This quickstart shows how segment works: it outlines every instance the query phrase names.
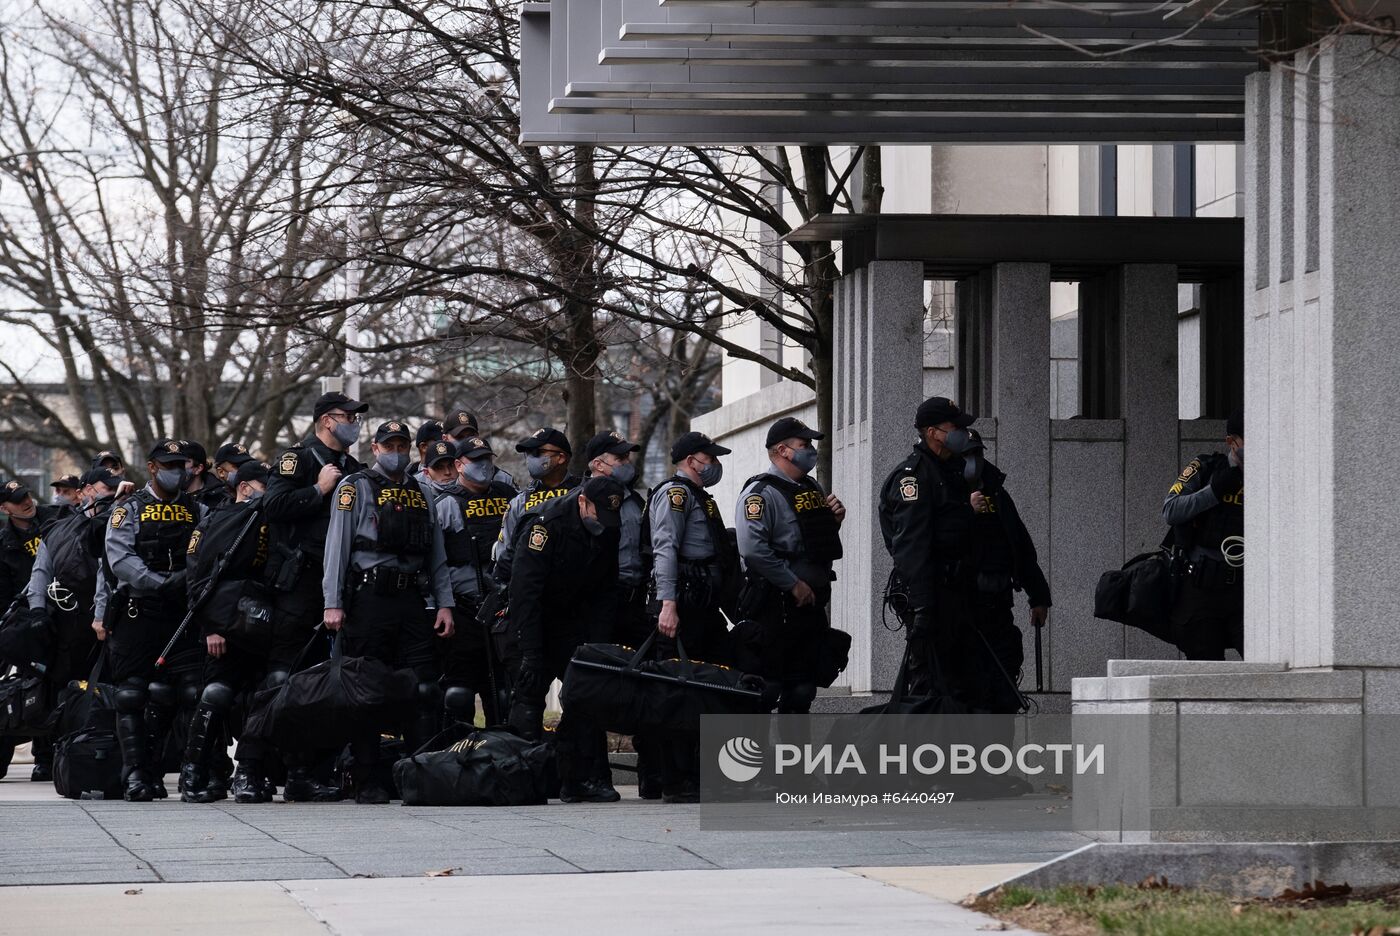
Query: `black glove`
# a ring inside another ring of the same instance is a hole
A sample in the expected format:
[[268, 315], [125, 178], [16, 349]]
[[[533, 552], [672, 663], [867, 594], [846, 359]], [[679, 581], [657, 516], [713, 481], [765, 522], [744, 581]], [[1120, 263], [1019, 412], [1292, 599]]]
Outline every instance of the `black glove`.
[[1230, 466], [1215, 472], [1210, 479], [1210, 487], [1220, 501], [1239, 492], [1243, 485], [1243, 471], [1241, 467], [1235, 466]]
[[533, 700], [542, 699], [548, 687], [544, 685], [544, 668], [542, 656], [539, 651], [529, 650], [522, 653], [517, 670], [515, 688], [518, 695], [524, 699]]
[[187, 570], [180, 570], [171, 573], [159, 587], [157, 591], [163, 597], [168, 597], [185, 591], [187, 578]]

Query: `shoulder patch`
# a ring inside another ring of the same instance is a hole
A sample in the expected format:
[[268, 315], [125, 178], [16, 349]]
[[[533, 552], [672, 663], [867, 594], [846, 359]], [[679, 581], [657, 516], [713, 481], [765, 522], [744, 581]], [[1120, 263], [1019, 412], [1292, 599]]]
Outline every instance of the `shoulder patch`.
[[899, 491], [901, 499], [906, 502], [913, 502], [919, 500], [919, 486], [917, 477], [912, 475], [906, 475], [899, 480]]
[[537, 523], [532, 527], [527, 540], [527, 544], [528, 548], [534, 551], [539, 552], [543, 551], [548, 539], [548, 532], [546, 527]]
[[120, 528], [127, 516], [127, 507], [117, 507], [112, 511], [110, 523], [112, 529]]
[[757, 520], [762, 518], [764, 507], [764, 498], [758, 494], [754, 494], [745, 498], [744, 505], [744, 515], [747, 520]]
[[337, 494], [336, 504], [337, 510], [348, 511], [353, 508], [355, 501], [355, 488], [353, 484], [345, 484], [340, 487]]
[[191, 534], [187, 548], [187, 555], [195, 555], [199, 543], [202, 537], [202, 530], [196, 529]]
[[1183, 483], [1189, 480], [1201, 468], [1199, 459], [1193, 459], [1183, 470], [1179, 476], [1178, 481]]
[[674, 486], [667, 491], [667, 496], [672, 510], [677, 511], [684, 511], [686, 502], [686, 496], [687, 492], [685, 488], [681, 486]]
[[298, 465], [298, 454], [294, 451], [287, 451], [280, 457], [278, 470], [281, 475], [286, 476], [290, 476], [296, 473]]

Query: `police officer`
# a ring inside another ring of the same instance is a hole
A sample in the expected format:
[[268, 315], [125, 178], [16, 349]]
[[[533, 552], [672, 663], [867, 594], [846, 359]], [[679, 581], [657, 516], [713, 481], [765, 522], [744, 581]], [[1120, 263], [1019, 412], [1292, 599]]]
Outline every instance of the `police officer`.
[[533, 482], [513, 499], [504, 518], [494, 556], [496, 563], [494, 574], [499, 582], [508, 583], [511, 571], [511, 560], [522, 517], [541, 508], [547, 501], [564, 495], [576, 488], [582, 479], [568, 472], [572, 449], [564, 433], [551, 427], [543, 427], [516, 444], [516, 451], [525, 454], [526, 468]]
[[1163, 505], [1163, 518], [1171, 525], [1174, 544], [1189, 564], [1171, 620], [1174, 641], [1190, 660], [1223, 660], [1227, 648], [1243, 653], [1243, 535], [1244, 531], [1243, 412], [1236, 412], [1227, 421], [1226, 454], [1212, 453], [1200, 454], [1186, 466], [1168, 492]]
[[[270, 687], [285, 682], [290, 668], [323, 618], [322, 574], [324, 545], [337, 483], [364, 467], [348, 451], [358, 440], [368, 405], [331, 391], [318, 398], [313, 407], [313, 433], [278, 455], [263, 503], [263, 511], [270, 527], [270, 547], [267, 575], [273, 587], [273, 630], [267, 682]], [[288, 768], [283, 795], [285, 802], [338, 799], [338, 792], [315, 781], [303, 752], [282, 752]]]
[[443, 669], [444, 708], [448, 718], [468, 724], [473, 723], [477, 694], [483, 699], [482, 709], [487, 725], [501, 724], [505, 714], [499, 706], [506, 679], [483, 627], [475, 618], [492, 573], [490, 554], [510, 502], [518, 492], [509, 485], [495, 480], [494, 454], [486, 439], [470, 435], [459, 444], [441, 439], [428, 447], [426, 474], [436, 498], [436, 512], [443, 531], [446, 556], [454, 594], [454, 632], [445, 651]]
[[[192, 534], [188, 550], [188, 595], [192, 602], [213, 585], [213, 589], [197, 609], [194, 620], [206, 652], [202, 692], [189, 726], [180, 780], [181, 800], [206, 804], [226, 797], [226, 789], [210, 781], [210, 759], [223, 739], [230, 713], [238, 696], [256, 688], [266, 676], [271, 634], [271, 610], [263, 572], [268, 552], [268, 529], [259, 504], [271, 475], [267, 467], [250, 459], [234, 473], [235, 502], [212, 508]], [[255, 739], [240, 737], [231, 791], [237, 803], [270, 802], [271, 796], [263, 776], [263, 750]]]
[[415, 434], [414, 440], [418, 458], [408, 467], [407, 472], [422, 482], [421, 476], [426, 465], [424, 460], [429, 444], [442, 440], [444, 436], [442, 424], [435, 420], [427, 420], [419, 426]]
[[[376, 659], [395, 667], [415, 670], [419, 708], [435, 717], [441, 707], [432, 634], [448, 639], [454, 630], [452, 584], [446, 563], [443, 535], [427, 493], [407, 472], [411, 436], [405, 423], [390, 420], [377, 428], [372, 447], [375, 463], [339, 482], [326, 540], [323, 582], [324, 623], [333, 633], [343, 629], [346, 655]], [[379, 750], [379, 725], [367, 724], [363, 733], [351, 742], [357, 803], [384, 804], [390, 796], [372, 777]], [[421, 736], [421, 719], [406, 731], [406, 742], [413, 750], [430, 738]], [[430, 625], [424, 614], [425, 594], [437, 609]]]
[[[27, 487], [18, 480], [11, 480], [0, 486], [0, 550], [0, 614], [19, 600], [26, 589], [41, 545], [41, 534], [67, 509], [53, 504], [37, 504]], [[46, 736], [34, 740], [31, 747], [35, 760], [31, 779], [39, 781], [51, 779], [52, 745]], [[17, 738], [0, 738], [0, 777], [7, 770]]]
[[[553, 501], [522, 530], [510, 586], [509, 616], [519, 651], [510, 724], [526, 737], [540, 739], [546, 693], [552, 681], [563, 676], [576, 647], [603, 626], [597, 619], [612, 614], [611, 590], [616, 588], [620, 510], [627, 491], [607, 477], [593, 477], [572, 492]], [[610, 782], [605, 731], [565, 709], [556, 733], [562, 801], [567, 802], [614, 802], [621, 798]]]
[[[727, 627], [720, 608], [731, 605], [738, 586], [738, 558], [716, 502], [706, 489], [718, 483], [722, 476], [721, 457], [732, 451], [695, 430], [679, 437], [671, 447], [671, 459], [676, 468], [674, 476], [653, 489], [648, 498], [647, 514], [653, 560], [652, 587], [658, 610], [658, 655], [673, 657], [679, 640], [691, 658], [721, 663], [728, 659]], [[663, 801], [669, 802], [698, 802], [698, 738], [681, 737], [662, 740]]]
[[237, 443], [224, 443], [216, 452], [213, 458], [213, 468], [215, 476], [229, 488], [231, 493], [235, 490], [233, 475], [241, 465], [254, 460], [244, 445]]
[[766, 660], [764, 676], [780, 683], [778, 713], [807, 713], [816, 694], [817, 680], [829, 625], [827, 613], [834, 573], [831, 566], [842, 554], [839, 530], [845, 515], [844, 505], [833, 495], [826, 494], [810, 474], [817, 462], [817, 450], [812, 443], [825, 437], [794, 417], [783, 417], [770, 426], [765, 442], [770, 463], [767, 471], [748, 480], [740, 495], [735, 522], [739, 552], [747, 574], [743, 603], [745, 615], [765, 626], [770, 659]]
[[971, 600], [977, 645], [966, 649], [972, 659], [984, 659], [983, 696], [978, 706], [996, 714], [1016, 714], [1025, 708], [1018, 684], [1024, 657], [1022, 633], [1014, 622], [1014, 591], [1025, 591], [1030, 608], [1030, 624], [1038, 629], [1045, 625], [1052, 602], [1050, 588], [1038, 562], [1035, 546], [1005, 483], [1005, 474], [994, 464], [985, 459], [983, 442], [976, 430], [966, 429], [951, 433], [946, 443], [962, 458], [964, 478], [973, 489], [969, 501], [974, 511], [973, 535], [976, 570], [975, 590]]
[[[176, 688], [169, 681], [170, 671], [159, 671], [155, 663], [186, 612], [186, 558], [190, 538], [204, 510], [185, 490], [190, 472], [189, 460], [176, 440], [162, 439], [151, 450], [147, 466], [151, 482], [110, 513], [105, 542], [106, 569], [112, 593], [106, 604], [104, 621], [117, 714], [117, 726], [123, 762], [124, 797], [127, 801], [144, 802], [163, 795], [163, 754], [176, 704]], [[178, 668], [182, 658], [199, 652], [191, 633], [186, 642], [171, 653], [172, 671]]]
[[[474, 414], [466, 410], [458, 409], [443, 419], [442, 424], [445, 437], [459, 444], [472, 437], [483, 437], [477, 418]], [[511, 474], [497, 465], [492, 480], [516, 487], [515, 482]]]
[[80, 505], [82, 483], [78, 477], [70, 474], [61, 477], [53, 481], [50, 486], [54, 489], [54, 496], [51, 503], [58, 506], [76, 508]]
[[115, 451], [104, 450], [97, 453], [92, 459], [91, 468], [104, 468], [120, 478], [125, 478], [125, 466], [121, 458]]
[[910, 670], [909, 689], [913, 694], [946, 693], [970, 705], [982, 691], [977, 672], [957, 664], [972, 621], [970, 598], [975, 578], [971, 561], [973, 517], [970, 488], [962, 473], [962, 460], [946, 445], [949, 432], [969, 426], [976, 418], [945, 397], [930, 397], [917, 408], [914, 424], [920, 438], [909, 455], [886, 477], [878, 497], [882, 536], [895, 565], [890, 594], [900, 596], [897, 605], [906, 624]]
[[205, 448], [198, 441], [180, 440], [181, 449], [192, 463], [191, 478], [187, 490], [196, 500], [207, 508], [219, 506], [232, 500], [232, 495], [225, 483], [215, 483], [215, 478], [210, 473], [210, 466]]

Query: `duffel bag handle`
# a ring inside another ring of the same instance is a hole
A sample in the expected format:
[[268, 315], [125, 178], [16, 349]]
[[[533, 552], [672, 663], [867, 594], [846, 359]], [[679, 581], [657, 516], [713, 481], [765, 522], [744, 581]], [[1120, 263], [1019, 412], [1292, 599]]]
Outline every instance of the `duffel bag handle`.
[[658, 631], [653, 629], [650, 634], [636, 651], [625, 667], [626, 670], [636, 670], [641, 662], [654, 645]]

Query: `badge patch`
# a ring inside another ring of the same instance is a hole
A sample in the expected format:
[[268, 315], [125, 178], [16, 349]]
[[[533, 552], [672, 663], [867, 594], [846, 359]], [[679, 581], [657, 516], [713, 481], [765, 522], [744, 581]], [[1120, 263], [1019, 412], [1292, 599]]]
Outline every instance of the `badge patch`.
[[115, 529], [119, 528], [125, 520], [128, 510], [124, 507], [119, 507], [113, 510], [111, 517], [111, 527]]
[[191, 535], [187, 548], [187, 555], [195, 555], [200, 540], [202, 536], [202, 530], [195, 529]]
[[353, 508], [355, 500], [355, 489], [353, 485], [345, 485], [340, 488], [337, 495], [337, 509], [347, 511]]
[[667, 493], [672, 511], [684, 511], [686, 499], [686, 489], [683, 487], [672, 487]]
[[541, 525], [534, 525], [531, 530], [527, 542], [528, 548], [534, 551], [539, 552], [543, 551], [548, 539], [548, 533], [546, 528]]
[[286, 476], [295, 475], [298, 464], [298, 457], [295, 452], [289, 451], [281, 456], [279, 463], [279, 474]]
[[899, 487], [902, 500], [908, 502], [917, 501], [919, 496], [919, 488], [917, 479], [914, 475], [901, 478]]
[[763, 514], [764, 500], [762, 496], [757, 494], [749, 496], [745, 500], [745, 507], [744, 511], [746, 519], [751, 520], [760, 520]]

